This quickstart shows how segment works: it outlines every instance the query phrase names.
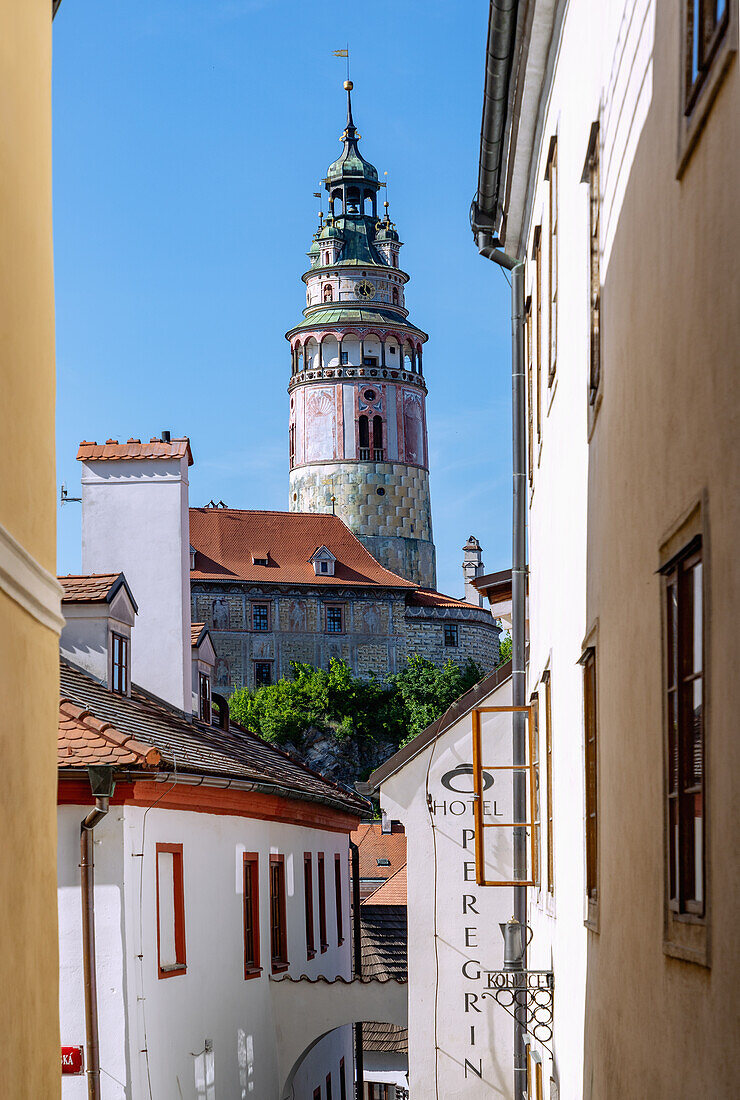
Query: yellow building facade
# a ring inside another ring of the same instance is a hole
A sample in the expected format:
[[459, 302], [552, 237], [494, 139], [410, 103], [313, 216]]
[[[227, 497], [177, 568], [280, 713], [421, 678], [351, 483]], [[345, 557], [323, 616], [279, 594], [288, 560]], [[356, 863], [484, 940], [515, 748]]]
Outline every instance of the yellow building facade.
[[0, 483], [0, 694], [4, 703], [0, 739], [4, 787], [0, 805], [0, 926], [3, 948], [0, 958], [0, 1030], [6, 1052], [2, 1092], [12, 1098], [52, 1098], [60, 1093], [56, 892], [56, 735], [58, 711], [58, 638], [61, 627], [60, 589], [55, 578], [55, 382], [51, 175], [51, 0], [0, 0], [0, 369], [3, 385], [0, 406], [0, 451], [3, 473]]

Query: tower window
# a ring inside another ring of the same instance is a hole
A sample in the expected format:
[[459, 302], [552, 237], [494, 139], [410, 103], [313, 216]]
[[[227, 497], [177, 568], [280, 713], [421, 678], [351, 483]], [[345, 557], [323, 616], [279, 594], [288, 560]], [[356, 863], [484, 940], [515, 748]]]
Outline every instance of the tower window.
[[340, 356], [341, 360], [341, 365], [348, 365], [349, 359], [348, 352], [342, 351]]
[[358, 422], [359, 436], [360, 460], [369, 460], [370, 456], [369, 427], [369, 421], [367, 415], [361, 415]]
[[373, 457], [374, 461], [382, 461], [383, 457], [383, 422], [381, 416], [377, 415], [373, 419]]
[[445, 647], [458, 647], [458, 625], [455, 623], [446, 623], [444, 626], [444, 643]]
[[393, 304], [399, 304], [399, 296], [398, 291], [395, 287], [392, 292], [392, 298]]

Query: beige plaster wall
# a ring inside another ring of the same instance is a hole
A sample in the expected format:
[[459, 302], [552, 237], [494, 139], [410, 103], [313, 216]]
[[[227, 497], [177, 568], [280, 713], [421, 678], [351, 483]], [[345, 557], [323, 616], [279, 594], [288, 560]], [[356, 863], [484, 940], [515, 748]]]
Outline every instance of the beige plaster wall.
[[[740, 78], [735, 57], [681, 180], [676, 180], [679, 65], [679, 4], [656, 4], [651, 102], [631, 167], [603, 281], [603, 398], [589, 447], [587, 615], [589, 628], [598, 622], [600, 857], [600, 931], [588, 935], [584, 1093], [591, 1100], [736, 1095], [738, 1075], [737, 1029], [740, 974], [737, 927], [740, 886], [737, 778], [740, 773], [740, 741], [737, 736], [737, 541], [739, 530], [737, 445], [739, 309]], [[658, 552], [667, 532], [704, 490], [708, 495], [707, 575], [708, 707], [706, 714], [710, 939], [711, 968], [668, 957], [663, 952], [664, 864], [661, 594]]]
[[[51, 0], [0, 0], [0, 369], [3, 385], [0, 406], [0, 525], [45, 571], [55, 572], [54, 331], [51, 200]], [[52, 1098], [60, 1092], [56, 896], [56, 733], [58, 701], [58, 636], [0, 590], [0, 697], [3, 701], [0, 741], [4, 791], [0, 803], [0, 931], [3, 947], [0, 957], [0, 1032], [7, 1055], [2, 1074], [2, 1094], [15, 1098]]]

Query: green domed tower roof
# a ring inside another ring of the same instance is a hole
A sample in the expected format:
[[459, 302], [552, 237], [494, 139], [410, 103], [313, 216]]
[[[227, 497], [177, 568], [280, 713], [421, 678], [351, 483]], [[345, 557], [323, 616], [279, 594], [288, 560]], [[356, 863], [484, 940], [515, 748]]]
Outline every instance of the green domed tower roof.
[[328, 186], [345, 180], [362, 181], [377, 190], [379, 186], [377, 169], [363, 157], [358, 148], [358, 141], [360, 137], [354, 125], [352, 114], [351, 99], [352, 82], [348, 80], [344, 85], [347, 92], [347, 119], [346, 126], [341, 139], [345, 145], [339, 157], [329, 167], [326, 180]]

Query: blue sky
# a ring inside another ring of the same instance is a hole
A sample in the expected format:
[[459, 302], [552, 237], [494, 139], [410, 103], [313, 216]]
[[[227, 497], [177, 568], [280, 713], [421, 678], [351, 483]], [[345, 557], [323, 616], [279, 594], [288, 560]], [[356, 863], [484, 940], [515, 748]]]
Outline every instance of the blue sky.
[[[412, 320], [431, 335], [425, 350], [433, 511], [440, 591], [462, 594], [462, 545], [472, 532], [482, 541], [487, 570], [509, 565], [511, 514], [509, 292], [500, 270], [477, 256], [468, 224], [468, 209], [476, 184], [487, 12], [486, 0], [376, 0], [375, 4], [326, 6], [287, 0], [65, 0], [54, 23], [54, 201], [58, 391], [57, 418], [58, 479], [78, 496], [77, 442], [86, 439], [149, 437], [166, 428], [190, 436], [196, 464], [191, 471], [191, 504], [222, 498], [231, 507], [288, 509], [287, 443], [289, 356], [284, 333], [300, 316], [305, 297], [301, 277], [316, 220], [318, 182], [339, 150], [345, 110], [344, 65], [331, 52], [350, 42], [354, 114], [364, 155], [388, 175], [390, 210], [404, 242], [401, 265], [412, 275], [407, 298]], [[59, 509], [59, 570], [76, 572], [80, 564], [80, 505]]]

